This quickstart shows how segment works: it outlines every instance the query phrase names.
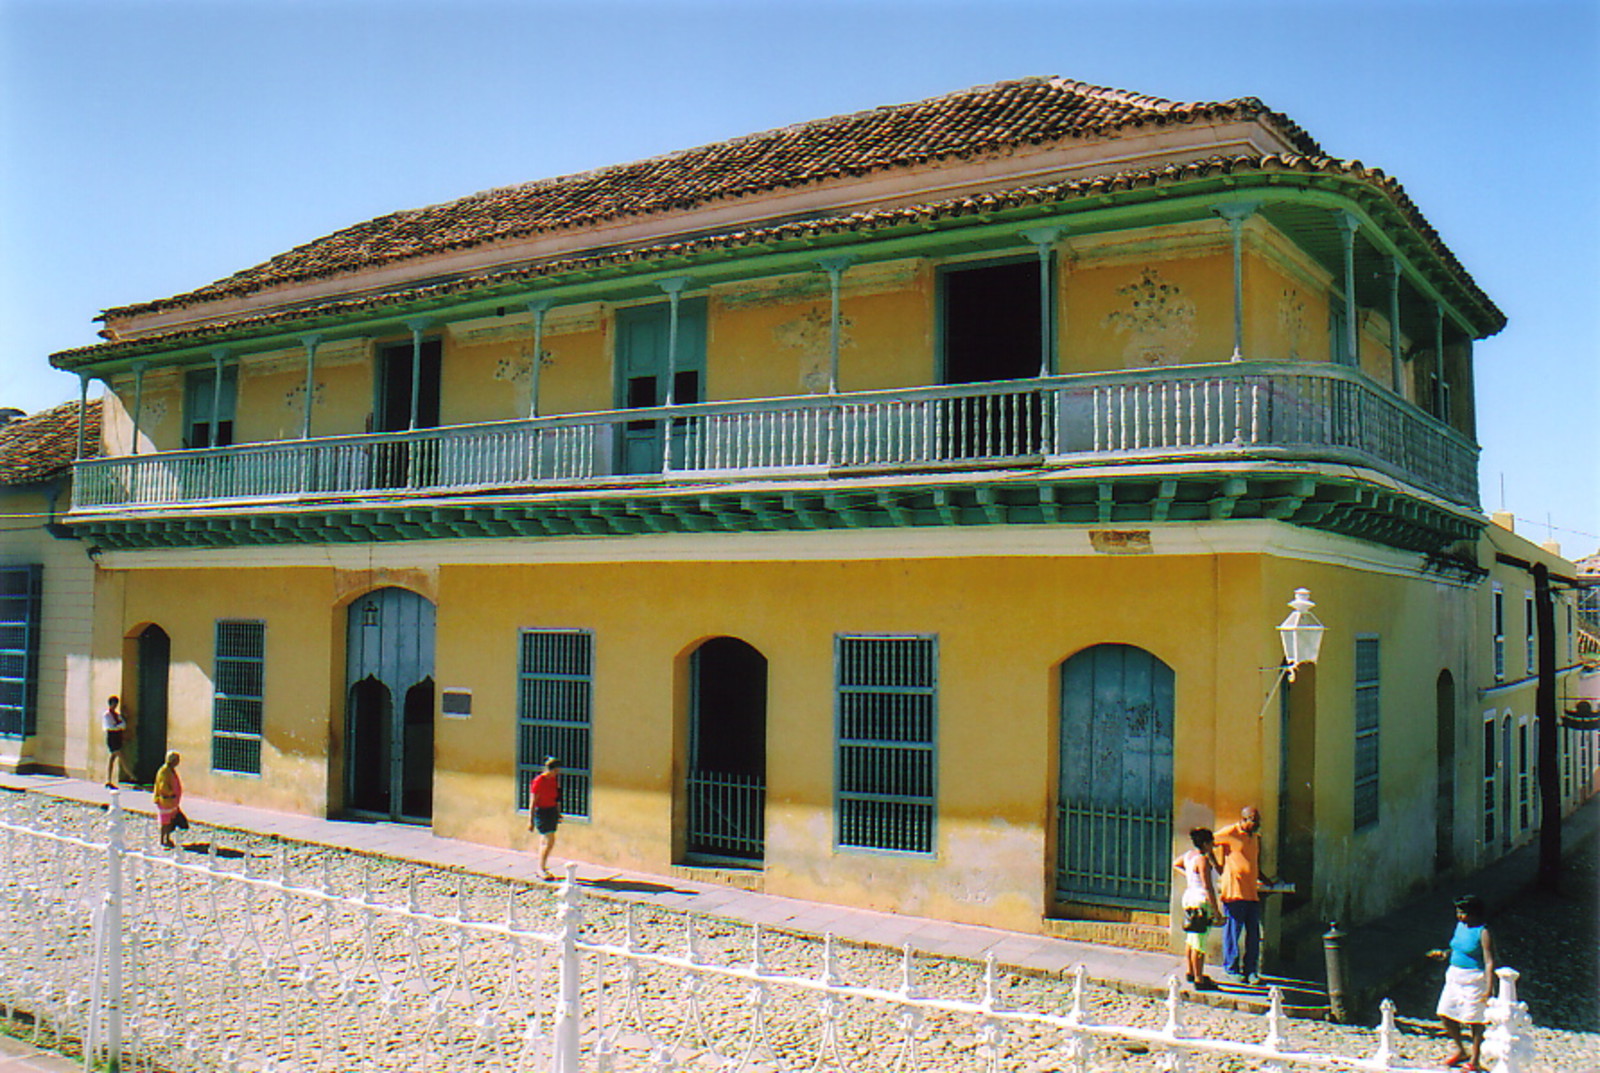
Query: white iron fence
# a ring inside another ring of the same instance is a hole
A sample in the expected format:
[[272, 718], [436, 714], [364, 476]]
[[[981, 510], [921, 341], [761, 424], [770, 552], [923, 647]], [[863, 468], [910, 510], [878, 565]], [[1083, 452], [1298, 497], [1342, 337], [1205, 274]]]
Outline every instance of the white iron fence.
[[1477, 507], [1477, 449], [1470, 440], [1352, 370], [1330, 365], [1234, 363], [897, 390], [634, 409], [388, 433], [273, 442], [81, 461], [74, 472], [73, 509], [78, 512], [226, 501], [336, 499], [414, 492], [434, 494], [636, 481], [679, 481], [699, 475], [943, 469], [992, 463], [1169, 460], [1239, 457], [1341, 462], [1369, 466], [1458, 504]]
[[[373, 888], [371, 868], [352, 873], [284, 845], [273, 855], [219, 851], [214, 839], [205, 858], [125, 844], [124, 813], [115, 797], [101, 830], [66, 834], [14, 816], [0, 822], [0, 1014], [40, 1042], [122, 1070], [300, 1072], [364, 1070], [745, 1071], [788, 1069], [957, 1073], [1047, 1068], [1086, 1072], [1113, 1056], [1118, 1068], [1176, 1070], [1225, 1058], [1228, 1069], [1400, 1070], [1392, 1005], [1386, 1003], [1375, 1054], [1354, 1056], [1294, 1049], [1277, 989], [1256, 1042], [1210, 1038], [1185, 1026], [1186, 1010], [1175, 979], [1157, 1024], [1104, 1024], [1089, 1009], [1081, 967], [1050, 1010], [1009, 1001], [991, 959], [978, 993], [909, 951], [852, 981], [831, 938], [808, 973], [770, 963], [772, 940], [713, 921], [683, 915], [672, 944], [642, 933], [633, 909], [581, 894], [570, 874], [558, 894], [507, 883], [495, 894], [413, 878], [403, 901], [386, 900]], [[1528, 1057], [1526, 1008], [1515, 1000], [1516, 972], [1502, 969], [1491, 1040], [1501, 1073], [1514, 1073]]]

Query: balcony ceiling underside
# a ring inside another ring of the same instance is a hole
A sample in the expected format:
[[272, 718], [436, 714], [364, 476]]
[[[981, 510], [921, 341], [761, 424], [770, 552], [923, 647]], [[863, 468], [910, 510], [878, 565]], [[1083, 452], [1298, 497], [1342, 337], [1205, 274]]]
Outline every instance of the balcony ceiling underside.
[[950, 526], [1050, 525], [1134, 527], [1163, 524], [1267, 519], [1352, 537], [1410, 551], [1433, 553], [1473, 536], [1482, 523], [1475, 516], [1356, 476], [1266, 469], [1245, 472], [1211, 471], [1073, 476], [1006, 473], [963, 477], [959, 482], [840, 479], [778, 486], [634, 488], [537, 495], [476, 496], [456, 502], [434, 496], [422, 501], [399, 498], [309, 506], [283, 503], [249, 509], [220, 505], [149, 516], [122, 514], [114, 519], [83, 519], [73, 524], [86, 540], [107, 549], [150, 549], [454, 539], [613, 537], [659, 533], [730, 533]]

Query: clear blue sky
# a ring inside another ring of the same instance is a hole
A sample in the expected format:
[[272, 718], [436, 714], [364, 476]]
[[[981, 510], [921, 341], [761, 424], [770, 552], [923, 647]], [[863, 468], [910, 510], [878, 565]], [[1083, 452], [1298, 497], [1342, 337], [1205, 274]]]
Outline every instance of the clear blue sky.
[[1600, 3], [1393, 1], [1382, 3], [1077, 2], [890, 0], [611, 3], [466, 0], [0, 0], [0, 404], [35, 410], [76, 396], [76, 380], [48, 370], [48, 353], [93, 342], [99, 309], [187, 291], [353, 222], [498, 186], [621, 162], [786, 124], [1025, 75], [1060, 75], [1180, 100], [1257, 96], [1299, 122], [1332, 154], [1379, 166], [1397, 178], [1511, 323], [1476, 352], [1483, 506], [1513, 510], [1525, 535], [1545, 540], [1547, 519], [1570, 557], [1600, 548]]

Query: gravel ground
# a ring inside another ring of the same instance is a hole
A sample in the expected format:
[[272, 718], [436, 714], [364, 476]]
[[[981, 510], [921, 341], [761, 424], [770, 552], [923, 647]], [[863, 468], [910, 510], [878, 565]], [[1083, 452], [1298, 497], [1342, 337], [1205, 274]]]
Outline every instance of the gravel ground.
[[[127, 972], [145, 1000], [129, 1007], [156, 1069], [216, 1070], [235, 1057], [240, 1070], [546, 1069], [544, 1042], [523, 1037], [528, 1015], [547, 1027], [553, 1007], [554, 953], [545, 944], [471, 928], [471, 921], [515, 922], [518, 928], [554, 929], [561, 908], [554, 890], [202, 828], [188, 832], [188, 854], [153, 848], [147, 821], [130, 824], [131, 848], [150, 853], [129, 863]], [[747, 980], [689, 977], [673, 966], [643, 966], [601, 954], [591, 962], [581, 996], [586, 1026], [606, 1025], [615, 1070], [644, 1069], [670, 1050], [682, 1070], [714, 1069], [747, 1057], [751, 1068], [898, 1069], [960, 1073], [987, 1070], [997, 1043], [1000, 1069], [1039, 1073], [1069, 1069], [1068, 1039], [1044, 1025], [1008, 1026], [1001, 1040], [985, 1039], [980, 1017], [938, 1010], [913, 1023], [890, 1001], [850, 1000], [829, 1010], [817, 994], [776, 982], [755, 993]], [[1530, 968], [1523, 993], [1539, 1023], [1531, 1072], [1594, 1073], [1600, 1069], [1600, 1035], [1594, 1022], [1595, 890], [1572, 885], [1551, 905], [1532, 899], [1495, 922], [1510, 961]], [[43, 1012], [47, 1026], [81, 1023], [82, 998], [42, 986], [32, 966], [85, 947], [101, 858], [67, 846], [32, 850], [8, 839], [0, 843], [10, 859], [0, 889], [13, 911], [0, 910], [0, 986], [6, 1003]], [[586, 896], [585, 940], [671, 955], [687, 954], [710, 966], [747, 967], [757, 938], [751, 927]], [[1420, 979], [1414, 993], [1400, 993], [1396, 1057], [1413, 1068], [1435, 1062], [1446, 1053], [1430, 1018], [1436, 980]], [[6, 795], [8, 818], [99, 839], [105, 828], [103, 811], [36, 795]], [[1170, 1016], [1163, 1003], [1089, 983], [1083, 997], [1086, 1021], [1161, 1031]], [[983, 967], [954, 959], [918, 958], [912, 984], [920, 996], [975, 1003], [983, 997]], [[1281, 1046], [1316, 1053], [1371, 1056], [1380, 1043], [1372, 1029], [1289, 1020]], [[1072, 984], [1064, 978], [1002, 973], [996, 1005], [1063, 1016], [1072, 1004]], [[895, 952], [840, 946], [830, 968], [844, 983], [894, 992], [902, 986], [903, 961]], [[769, 971], [815, 980], [830, 969], [823, 943], [810, 937], [764, 932], [760, 951]], [[1182, 1023], [1194, 1037], [1263, 1042], [1269, 1026], [1263, 1015], [1185, 1004]], [[1145, 1043], [1096, 1038], [1085, 1057], [1090, 1070], [1158, 1070], [1164, 1057]], [[282, 875], [308, 895], [294, 896], [170, 867], [174, 860], [263, 877]], [[1196, 1055], [1186, 1067], [1196, 1073], [1229, 1073], [1266, 1067], [1243, 1057]], [[376, 907], [409, 904], [446, 922], [420, 926]], [[313, 890], [348, 898], [354, 905], [310, 896]]]

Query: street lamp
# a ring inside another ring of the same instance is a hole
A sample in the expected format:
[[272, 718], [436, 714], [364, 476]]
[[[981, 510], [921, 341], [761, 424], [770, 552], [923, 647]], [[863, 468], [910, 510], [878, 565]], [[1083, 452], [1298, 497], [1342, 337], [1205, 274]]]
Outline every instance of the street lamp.
[[1278, 627], [1285, 657], [1288, 679], [1293, 683], [1297, 667], [1303, 663], [1315, 663], [1320, 650], [1325, 628], [1311, 611], [1315, 604], [1309, 599], [1309, 589], [1298, 588], [1288, 606], [1293, 610]]

